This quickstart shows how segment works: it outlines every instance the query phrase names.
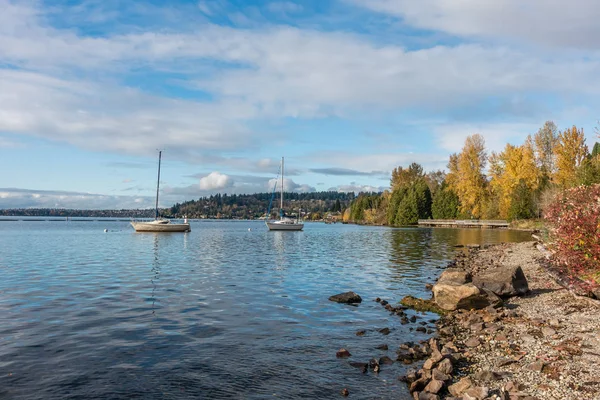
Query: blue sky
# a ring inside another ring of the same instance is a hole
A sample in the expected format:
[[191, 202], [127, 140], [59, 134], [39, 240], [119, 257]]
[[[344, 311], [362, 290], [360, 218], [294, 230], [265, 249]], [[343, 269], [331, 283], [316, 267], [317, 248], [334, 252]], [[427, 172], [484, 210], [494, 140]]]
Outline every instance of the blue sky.
[[596, 139], [600, 85], [600, 4], [593, 0], [572, 0], [567, 4], [554, 0], [422, 0], [244, 1], [240, 0], [160, 1], [26, 1], [0, 0], [0, 168], [0, 208], [27, 207], [108, 208], [152, 207], [158, 148], [163, 150], [161, 206], [214, 193], [249, 193], [266, 191], [277, 172], [280, 157], [285, 155], [288, 171], [286, 189], [299, 191], [324, 190], [354, 191], [386, 189], [391, 169], [414, 161], [423, 164], [426, 170], [445, 168], [449, 153], [459, 150], [467, 134], [482, 133], [490, 151], [501, 149], [506, 142], [518, 144], [549, 120], [554, 120], [561, 130], [574, 124], [584, 128], [590, 147]]

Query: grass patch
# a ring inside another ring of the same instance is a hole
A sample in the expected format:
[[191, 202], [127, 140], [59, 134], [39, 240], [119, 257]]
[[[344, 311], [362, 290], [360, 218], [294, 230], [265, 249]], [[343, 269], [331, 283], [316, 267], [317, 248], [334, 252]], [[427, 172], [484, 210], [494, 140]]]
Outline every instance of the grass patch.
[[514, 220], [510, 222], [510, 229], [536, 230], [540, 230], [541, 231], [546, 230], [546, 226], [544, 220], [538, 219], [530, 219], [526, 220]]
[[399, 303], [416, 311], [431, 312], [441, 315], [445, 315], [449, 312], [440, 308], [431, 300], [427, 300], [421, 299], [411, 296], [405, 296]]

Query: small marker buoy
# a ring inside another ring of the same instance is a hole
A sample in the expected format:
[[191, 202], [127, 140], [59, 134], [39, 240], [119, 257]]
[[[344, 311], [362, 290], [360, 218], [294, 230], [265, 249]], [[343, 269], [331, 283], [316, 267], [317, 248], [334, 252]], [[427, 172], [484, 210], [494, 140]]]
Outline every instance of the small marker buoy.
[[251, 228], [248, 228], [248, 231], [251, 231]]
[[104, 229], [104, 232], [108, 232], [108, 229]]

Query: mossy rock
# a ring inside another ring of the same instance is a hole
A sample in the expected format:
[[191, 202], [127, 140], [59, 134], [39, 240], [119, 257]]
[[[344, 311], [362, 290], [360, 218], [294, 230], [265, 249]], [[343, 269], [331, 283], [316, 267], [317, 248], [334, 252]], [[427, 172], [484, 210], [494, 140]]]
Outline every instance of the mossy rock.
[[432, 312], [440, 315], [444, 315], [448, 313], [447, 311], [442, 309], [435, 304], [432, 300], [426, 300], [418, 298], [411, 296], [405, 296], [399, 303], [403, 305], [417, 311], [428, 312]]

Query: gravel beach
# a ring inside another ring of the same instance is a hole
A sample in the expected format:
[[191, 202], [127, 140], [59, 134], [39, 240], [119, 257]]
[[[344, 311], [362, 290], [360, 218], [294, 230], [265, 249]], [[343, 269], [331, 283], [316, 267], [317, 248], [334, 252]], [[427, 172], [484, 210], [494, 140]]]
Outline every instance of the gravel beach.
[[[469, 311], [459, 310], [442, 317], [439, 323], [440, 345], [451, 343], [460, 351], [454, 357], [455, 366], [451, 382], [447, 382], [451, 393], [438, 392], [438, 398], [533, 400], [600, 400], [600, 375], [597, 370], [600, 365], [600, 302], [586, 298], [577, 297], [556, 283], [544, 270], [542, 258], [533, 241], [515, 244], [504, 244], [468, 251], [466, 256], [457, 258], [457, 266], [475, 275], [481, 273], [490, 268], [520, 266], [525, 274], [530, 291], [526, 294], [505, 299], [503, 307]], [[414, 398], [433, 398], [423, 394]], [[467, 392], [465, 388], [478, 388]]]

